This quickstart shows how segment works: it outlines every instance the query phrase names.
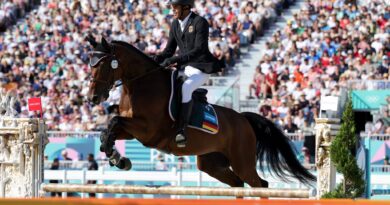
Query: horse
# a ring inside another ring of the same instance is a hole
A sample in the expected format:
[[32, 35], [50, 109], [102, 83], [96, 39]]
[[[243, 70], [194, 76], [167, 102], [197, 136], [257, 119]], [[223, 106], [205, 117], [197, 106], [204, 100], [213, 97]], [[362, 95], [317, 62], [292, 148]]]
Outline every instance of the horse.
[[299, 162], [289, 140], [281, 130], [271, 121], [260, 115], [251, 112], [239, 113], [231, 109], [216, 105], [212, 105], [218, 115], [219, 131], [213, 134], [192, 128], [187, 128], [188, 139], [186, 148], [178, 148], [174, 140], [176, 128], [174, 121], [169, 116], [168, 109], [171, 90], [171, 79], [172, 69], [163, 68], [150, 57], [130, 44], [120, 41], [107, 41], [103, 36], [99, 44], [91, 35], [86, 38], [93, 48], [90, 55], [91, 81], [89, 85], [88, 98], [93, 104], [98, 104], [106, 100], [109, 96], [109, 91], [117, 82], [121, 81], [122, 89], [119, 106], [119, 115], [112, 118], [108, 124], [107, 130], [103, 131], [100, 139], [102, 143], [100, 149], [109, 157], [110, 165], [127, 170], [131, 168], [131, 163], [129, 159], [121, 156], [114, 148], [115, 140], [127, 140], [136, 139], [146, 147], [153, 148], [178, 156], [197, 155], [197, 168], [220, 181], [232, 187], [243, 187], [245, 183], [252, 187], [268, 187], [268, 182], [257, 174], [257, 161], [262, 172], [267, 166], [272, 173], [287, 181], [293, 177], [306, 184], [310, 185], [316, 178], [306, 169]]

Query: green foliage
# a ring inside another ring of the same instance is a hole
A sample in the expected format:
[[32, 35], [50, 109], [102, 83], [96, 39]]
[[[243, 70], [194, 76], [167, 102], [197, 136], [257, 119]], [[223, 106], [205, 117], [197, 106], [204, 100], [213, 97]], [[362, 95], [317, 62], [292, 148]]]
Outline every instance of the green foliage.
[[329, 198], [327, 199], [336, 198], [345, 198], [345, 197], [343, 193], [343, 184], [340, 184], [335, 188], [336, 189], [323, 195], [322, 198]]
[[343, 113], [341, 127], [339, 132], [336, 136], [330, 148], [331, 159], [334, 163], [336, 167], [337, 172], [343, 174], [344, 178], [343, 182], [334, 190], [324, 195], [323, 198], [353, 198], [360, 197], [364, 192], [365, 183], [363, 179], [363, 172], [358, 166], [356, 162], [356, 158], [352, 152], [356, 147], [357, 140], [355, 130], [354, 115], [352, 107], [352, 101], [350, 97], [346, 104], [345, 109]]

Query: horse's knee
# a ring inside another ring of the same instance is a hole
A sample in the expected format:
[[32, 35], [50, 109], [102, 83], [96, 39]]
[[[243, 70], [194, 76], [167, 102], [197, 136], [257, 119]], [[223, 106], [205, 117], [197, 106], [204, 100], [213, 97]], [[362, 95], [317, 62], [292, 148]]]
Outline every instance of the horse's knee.
[[103, 130], [102, 132], [101, 130], [100, 139], [101, 144], [100, 149], [101, 150], [99, 151], [104, 152], [105, 147], [104, 147], [108, 137], [108, 133], [107, 130]]
[[101, 132], [100, 139], [101, 143], [100, 150], [101, 152], [105, 152], [107, 156], [107, 157], [111, 156], [115, 142], [115, 139], [113, 139], [113, 135], [106, 130], [104, 130]]

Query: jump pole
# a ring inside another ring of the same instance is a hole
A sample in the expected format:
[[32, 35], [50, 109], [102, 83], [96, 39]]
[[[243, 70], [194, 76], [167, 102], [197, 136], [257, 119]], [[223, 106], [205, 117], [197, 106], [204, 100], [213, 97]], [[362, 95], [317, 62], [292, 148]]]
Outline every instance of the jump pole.
[[70, 192], [93, 193], [110, 193], [133, 194], [156, 194], [179, 195], [187, 195], [210, 196], [224, 196], [247, 197], [256, 197], [279, 198], [309, 198], [313, 196], [311, 190], [305, 189], [284, 189], [262, 188], [247, 188], [213, 187], [180, 187], [176, 186], [156, 187], [137, 186], [129, 185], [106, 185], [102, 184], [96, 185], [68, 184], [42, 184], [41, 187], [42, 191], [47, 192]]

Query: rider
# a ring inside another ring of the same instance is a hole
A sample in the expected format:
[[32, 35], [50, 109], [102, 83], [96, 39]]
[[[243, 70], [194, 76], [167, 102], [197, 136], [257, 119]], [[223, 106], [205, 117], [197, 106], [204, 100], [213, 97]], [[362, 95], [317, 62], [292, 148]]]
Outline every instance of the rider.
[[[183, 73], [186, 78], [182, 87], [182, 102], [180, 110], [180, 116], [178, 122], [178, 128], [175, 139], [178, 147], [185, 147], [187, 139], [186, 134], [186, 127], [188, 124], [191, 113], [192, 105], [192, 92], [208, 81], [210, 74], [218, 72], [222, 69], [217, 59], [211, 54], [208, 48], [209, 26], [207, 20], [191, 11], [191, 9], [194, 5], [194, 0], [170, 0], [169, 3], [173, 11], [174, 19], [172, 22], [167, 45], [161, 54], [154, 56], [154, 60], [159, 63], [164, 67], [172, 66], [173, 64], [177, 64], [177, 68]], [[179, 47], [178, 56], [174, 55], [177, 47]]]

